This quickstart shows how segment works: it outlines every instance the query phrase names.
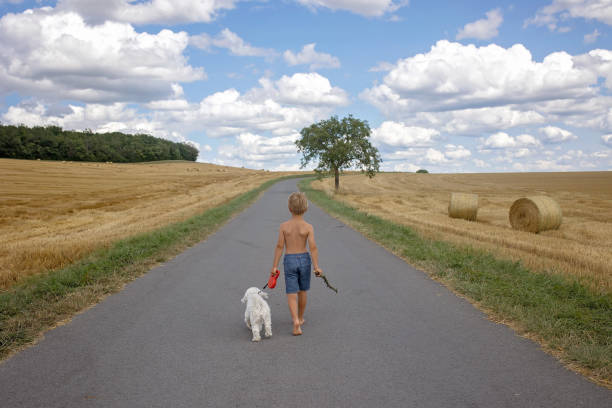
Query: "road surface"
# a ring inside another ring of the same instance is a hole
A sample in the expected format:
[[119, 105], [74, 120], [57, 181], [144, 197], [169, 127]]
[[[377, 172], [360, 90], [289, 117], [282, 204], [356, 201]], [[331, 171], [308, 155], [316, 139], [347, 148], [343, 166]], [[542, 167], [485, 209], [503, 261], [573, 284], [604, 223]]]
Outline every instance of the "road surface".
[[297, 188], [295, 179], [274, 184], [256, 203], [202, 243], [191, 248], [64, 325], [46, 333], [43, 341], [0, 364], [0, 407], [436, 407], [555, 407], [612, 407], [612, 392], [597, 386], [565, 368], [530, 341], [516, 335], [508, 327], [491, 322], [472, 305], [311, 204], [305, 219], [314, 224], [322, 268], [340, 292], [336, 294], [313, 276], [303, 336], [293, 338], [282, 278], [276, 288], [269, 291], [274, 337], [252, 344], [250, 331], [243, 325], [244, 306], [240, 301], [246, 288], [266, 284], [279, 224], [287, 218], [287, 196]]

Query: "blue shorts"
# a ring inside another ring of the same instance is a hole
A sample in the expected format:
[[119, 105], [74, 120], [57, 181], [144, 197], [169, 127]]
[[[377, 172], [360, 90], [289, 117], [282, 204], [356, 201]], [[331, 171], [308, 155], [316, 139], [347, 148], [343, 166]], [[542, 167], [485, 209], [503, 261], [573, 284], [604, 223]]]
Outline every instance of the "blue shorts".
[[299, 291], [306, 291], [310, 289], [311, 266], [311, 260], [309, 252], [294, 254], [285, 254], [283, 263], [286, 289], [286, 294], [295, 293]]

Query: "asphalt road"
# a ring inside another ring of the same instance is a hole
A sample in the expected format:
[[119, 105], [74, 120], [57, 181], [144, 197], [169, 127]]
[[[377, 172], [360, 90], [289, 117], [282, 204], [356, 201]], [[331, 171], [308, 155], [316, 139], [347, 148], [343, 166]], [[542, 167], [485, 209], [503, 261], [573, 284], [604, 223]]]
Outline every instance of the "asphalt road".
[[340, 291], [337, 295], [313, 277], [302, 337], [293, 337], [282, 277], [276, 289], [269, 290], [274, 336], [255, 344], [243, 322], [244, 305], [239, 302], [248, 286], [264, 286], [270, 266], [279, 223], [287, 218], [286, 198], [296, 187], [294, 179], [274, 185], [252, 206], [205, 241], [155, 269], [68, 323], [47, 333], [43, 341], [0, 364], [0, 407], [448, 407], [612, 407], [612, 392], [595, 385], [561, 366], [555, 359], [541, 351], [535, 343], [515, 335], [509, 328], [490, 321], [469, 303], [312, 205], [305, 218], [314, 226], [323, 270]]

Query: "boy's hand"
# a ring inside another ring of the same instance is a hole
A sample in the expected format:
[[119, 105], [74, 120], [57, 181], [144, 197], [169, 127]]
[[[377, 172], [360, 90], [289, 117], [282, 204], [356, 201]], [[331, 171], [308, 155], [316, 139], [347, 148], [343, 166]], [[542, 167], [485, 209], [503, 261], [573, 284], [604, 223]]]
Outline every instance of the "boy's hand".
[[314, 272], [317, 277], [320, 276], [322, 276], [320, 275], [324, 272], [319, 268], [315, 268]]
[[271, 270], [270, 275], [272, 277], [277, 276], [278, 273], [279, 275], [279, 272], [277, 268], [273, 267]]

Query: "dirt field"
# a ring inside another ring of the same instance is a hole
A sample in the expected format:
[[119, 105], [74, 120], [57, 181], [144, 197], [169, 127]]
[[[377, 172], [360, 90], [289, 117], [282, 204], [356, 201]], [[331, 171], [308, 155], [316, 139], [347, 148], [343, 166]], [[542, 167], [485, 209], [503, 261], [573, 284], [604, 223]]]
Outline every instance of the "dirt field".
[[34, 161], [0, 159], [0, 289], [7, 288], [22, 277], [67, 265], [96, 249], [117, 240], [187, 218], [226, 201], [283, 174], [187, 162], [144, 164], [116, 164]]
[[[460, 244], [484, 248], [504, 257], [521, 261], [531, 268], [575, 276], [599, 291], [612, 293], [612, 172], [590, 172], [582, 173], [451, 174], [426, 174], [384, 173], [370, 179], [363, 175], [343, 175], [340, 180], [340, 192], [335, 197], [360, 209], [387, 219], [413, 227], [427, 236]], [[559, 229], [536, 234], [512, 230], [508, 216], [510, 207], [515, 200], [522, 197], [540, 194], [547, 195], [558, 201], [563, 213], [563, 223]], [[448, 206], [451, 191], [479, 194], [480, 204], [477, 222], [448, 218]], [[313, 182], [312, 186], [333, 193], [333, 179]]]

